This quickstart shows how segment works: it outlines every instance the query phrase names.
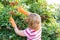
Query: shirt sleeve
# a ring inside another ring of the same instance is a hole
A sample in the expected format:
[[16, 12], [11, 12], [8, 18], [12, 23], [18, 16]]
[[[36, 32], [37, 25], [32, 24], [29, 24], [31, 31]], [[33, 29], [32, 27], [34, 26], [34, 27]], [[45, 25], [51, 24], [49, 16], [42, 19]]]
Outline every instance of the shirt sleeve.
[[32, 38], [30, 37], [31, 35], [31, 34], [29, 30], [29, 28], [26, 28], [24, 31], [24, 33], [28, 39], [29, 38]]

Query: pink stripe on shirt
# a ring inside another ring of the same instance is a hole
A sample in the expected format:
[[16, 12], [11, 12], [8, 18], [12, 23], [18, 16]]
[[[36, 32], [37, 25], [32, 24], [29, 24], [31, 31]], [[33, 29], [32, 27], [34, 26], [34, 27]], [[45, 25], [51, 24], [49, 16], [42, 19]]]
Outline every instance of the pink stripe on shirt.
[[28, 28], [24, 30], [24, 32], [28, 39], [26, 40], [39, 40], [37, 39], [41, 40], [41, 28], [37, 31], [35, 31], [29, 28]]

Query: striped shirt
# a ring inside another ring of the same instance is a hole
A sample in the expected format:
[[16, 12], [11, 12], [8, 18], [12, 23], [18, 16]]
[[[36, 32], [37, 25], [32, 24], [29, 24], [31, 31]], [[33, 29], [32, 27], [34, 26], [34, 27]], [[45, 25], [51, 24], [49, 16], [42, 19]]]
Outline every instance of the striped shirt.
[[27, 36], [27, 40], [41, 40], [41, 27], [40, 29], [36, 31], [32, 29], [28, 28], [27, 27], [24, 31], [25, 35]]

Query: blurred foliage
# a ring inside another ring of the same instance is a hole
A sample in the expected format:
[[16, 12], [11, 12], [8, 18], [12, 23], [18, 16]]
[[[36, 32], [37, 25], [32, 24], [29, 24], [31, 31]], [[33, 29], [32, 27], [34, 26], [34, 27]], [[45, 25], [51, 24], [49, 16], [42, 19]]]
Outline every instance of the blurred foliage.
[[[52, 5], [49, 5], [47, 4], [46, 0], [24, 0], [24, 1], [23, 0], [0, 0], [0, 40], [26, 40], [26, 38], [25, 37], [21, 37], [15, 34], [15, 33], [12, 27], [11, 27], [11, 24], [9, 23], [9, 17], [12, 16], [15, 19], [15, 21], [19, 29], [25, 29], [29, 25], [24, 21], [24, 18], [26, 18], [26, 16], [20, 13], [16, 9], [17, 6], [23, 6], [23, 7], [26, 11], [32, 12], [32, 13], [36, 13], [40, 15], [42, 20], [42, 40], [56, 40], [57, 39], [57, 40], [60, 38], [57, 38], [60, 34], [59, 33], [60, 33], [59, 23], [57, 21], [60, 18], [60, 16], [58, 16], [60, 11], [59, 8], [56, 9], [55, 6]], [[15, 3], [12, 3], [12, 2], [15, 2]], [[10, 14], [10, 13], [12, 13]], [[12, 3], [12, 4], [11, 3]], [[58, 13], [58, 14], [57, 14]], [[11, 15], [12, 14], [12, 15]], [[57, 15], [56, 14], [57, 14]]]

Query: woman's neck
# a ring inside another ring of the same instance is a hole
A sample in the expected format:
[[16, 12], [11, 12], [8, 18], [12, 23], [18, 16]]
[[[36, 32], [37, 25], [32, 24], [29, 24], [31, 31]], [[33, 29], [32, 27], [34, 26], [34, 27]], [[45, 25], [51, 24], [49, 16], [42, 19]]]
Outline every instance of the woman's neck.
[[34, 29], [36, 31], [40, 29], [40, 26], [39, 26]]
[[28, 27], [31, 29], [36, 31], [40, 29], [42, 27], [40, 25], [35, 28]]

